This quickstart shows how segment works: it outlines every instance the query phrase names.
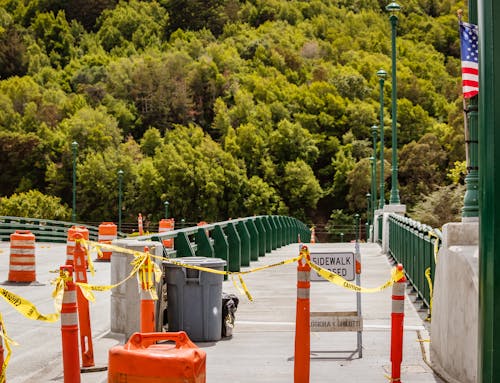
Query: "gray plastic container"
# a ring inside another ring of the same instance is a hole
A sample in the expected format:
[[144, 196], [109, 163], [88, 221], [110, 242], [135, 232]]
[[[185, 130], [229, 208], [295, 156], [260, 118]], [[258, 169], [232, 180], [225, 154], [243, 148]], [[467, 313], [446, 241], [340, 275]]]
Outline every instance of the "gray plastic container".
[[[221, 339], [222, 313], [222, 289], [223, 275], [200, 271], [164, 263], [166, 274], [168, 307], [167, 311], [168, 325], [168, 331], [185, 331], [192, 341], [217, 341]], [[184, 257], [176, 259], [176, 261], [195, 266], [199, 266], [223, 271], [227, 261], [218, 258], [196, 257]]]

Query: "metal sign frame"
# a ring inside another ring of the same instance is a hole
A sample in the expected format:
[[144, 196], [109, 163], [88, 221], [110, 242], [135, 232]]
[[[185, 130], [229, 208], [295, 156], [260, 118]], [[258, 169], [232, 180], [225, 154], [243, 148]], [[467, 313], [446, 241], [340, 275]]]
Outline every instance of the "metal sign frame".
[[[358, 358], [362, 358], [362, 337], [363, 323], [361, 309], [361, 294], [358, 290], [356, 293], [356, 311], [340, 312], [310, 312], [311, 332], [357, 332], [357, 346], [355, 350], [341, 350], [311, 351], [311, 359], [342, 359], [351, 360], [357, 354]], [[360, 275], [357, 271], [356, 263], [360, 261], [360, 254], [359, 243], [357, 240], [355, 244], [354, 262], [353, 266], [356, 285], [361, 286], [361, 279]], [[350, 354], [346, 357], [319, 356], [322, 354], [344, 354], [346, 353]], [[311, 274], [311, 283], [320, 279], [313, 279], [313, 274]], [[328, 254], [345, 254], [348, 252], [336, 253], [328, 252]], [[321, 322], [318, 318], [322, 318], [325, 322]], [[311, 253], [311, 259], [313, 259], [313, 253]], [[323, 251], [322, 253], [327, 253]]]

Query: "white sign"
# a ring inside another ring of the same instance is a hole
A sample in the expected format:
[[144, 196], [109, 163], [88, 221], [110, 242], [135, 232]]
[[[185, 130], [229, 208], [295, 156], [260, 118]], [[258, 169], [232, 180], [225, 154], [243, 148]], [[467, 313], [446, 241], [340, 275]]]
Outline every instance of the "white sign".
[[[322, 268], [339, 275], [340, 276], [348, 281], [353, 281], [355, 278], [355, 260], [354, 253], [350, 252], [311, 252], [310, 257], [311, 261]], [[311, 281], [324, 281], [326, 280], [313, 270], [311, 272]]]
[[363, 331], [363, 324], [362, 317], [358, 316], [357, 311], [352, 312], [310, 312], [310, 328], [311, 332], [338, 332]]

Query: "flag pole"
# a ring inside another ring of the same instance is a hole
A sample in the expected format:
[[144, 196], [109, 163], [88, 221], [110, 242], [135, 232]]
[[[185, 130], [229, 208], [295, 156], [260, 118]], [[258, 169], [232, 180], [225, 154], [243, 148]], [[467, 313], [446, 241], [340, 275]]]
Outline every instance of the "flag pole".
[[[469, 141], [468, 122], [468, 118], [467, 114], [468, 112], [467, 105], [465, 97], [462, 98], [463, 104], [464, 126], [465, 149], [466, 161], [466, 168], [468, 168], [470, 163], [469, 158]], [[462, 20], [463, 15], [463, 11], [462, 9], [458, 9], [457, 11], [457, 15], [459, 23], [459, 27]], [[460, 26], [459, 28], [459, 35], [460, 33]]]
[[[479, 218], [479, 176], [478, 153], [478, 88], [477, 69], [479, 64], [477, 47], [478, 41], [478, 33], [476, 24], [475, 11], [469, 6], [469, 23], [462, 22], [463, 11], [461, 9], [457, 11], [459, 23], [459, 30], [462, 72], [462, 84], [464, 119], [464, 129], [467, 173], [465, 179], [466, 191], [464, 197], [464, 205], [462, 211], [462, 222], [478, 222]], [[474, 62], [478, 65], [474, 66]]]

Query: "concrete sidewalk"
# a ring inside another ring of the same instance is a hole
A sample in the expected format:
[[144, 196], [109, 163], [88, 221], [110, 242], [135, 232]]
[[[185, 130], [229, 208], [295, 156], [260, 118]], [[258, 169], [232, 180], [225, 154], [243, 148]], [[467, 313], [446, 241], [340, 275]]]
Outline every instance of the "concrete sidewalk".
[[[207, 352], [207, 383], [229, 382], [234, 383], [293, 383], [296, 294], [297, 263], [280, 266], [246, 275], [244, 279], [253, 298], [253, 303], [241, 295], [232, 337], [218, 342], [196, 344]], [[386, 383], [390, 374], [390, 335], [391, 287], [381, 292], [370, 294], [362, 294], [362, 312], [364, 324], [362, 336], [363, 358], [351, 354], [356, 347], [356, 333], [311, 333], [311, 383], [333, 382]], [[402, 382], [409, 383], [444, 382], [435, 376], [427, 364], [429, 335], [420, 316], [407, 296], [405, 304], [405, 325], [402, 373]], [[356, 311], [356, 293], [326, 282], [311, 282], [311, 311]], [[360, 244], [362, 265], [361, 285], [365, 287], [378, 287], [390, 278], [391, 266], [377, 244]], [[106, 366], [109, 348], [124, 341], [122, 336], [102, 332], [94, 336], [93, 343], [96, 365]], [[14, 380], [18, 382], [63, 382], [62, 359], [53, 359], [27, 380]], [[298, 256], [298, 245], [294, 244], [276, 250], [252, 263], [250, 269], [263, 265], [275, 263]], [[309, 245], [311, 250], [324, 249], [335, 251], [354, 252], [354, 243]], [[82, 383], [107, 382], [107, 371], [82, 373]], [[223, 282], [223, 291], [240, 295], [231, 280]]]
[[[234, 383], [266, 382], [273, 383], [293, 383], [296, 294], [297, 264], [292, 264], [246, 275], [244, 279], [254, 299], [252, 303], [242, 296], [236, 315], [236, 323], [233, 338], [210, 344], [199, 344], [207, 353], [207, 383], [230, 381]], [[362, 335], [363, 355], [361, 359], [349, 352], [357, 348], [356, 333], [339, 332], [333, 333], [311, 333], [311, 351], [310, 381], [315, 383], [334, 382], [384, 383], [390, 380], [385, 376], [390, 374], [390, 321], [392, 288], [376, 293], [362, 294], [362, 312], [364, 327]], [[417, 311], [407, 296], [405, 304], [405, 325], [402, 373], [402, 381], [406, 383], [442, 382], [432, 371], [426, 363], [428, 352], [429, 336]], [[311, 311], [356, 311], [356, 293], [326, 282], [311, 282]], [[390, 278], [391, 266], [376, 244], [361, 244], [362, 269], [361, 285], [367, 287], [380, 286]], [[290, 245], [280, 249], [252, 264], [252, 267], [278, 262], [298, 255], [298, 245]], [[309, 245], [310, 250], [325, 249], [341, 252], [354, 252], [354, 243]], [[231, 282], [224, 282], [224, 291], [237, 293]], [[314, 351], [345, 351], [328, 353]]]

